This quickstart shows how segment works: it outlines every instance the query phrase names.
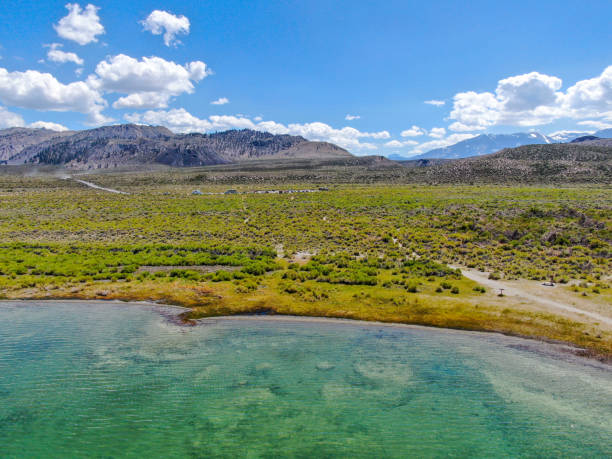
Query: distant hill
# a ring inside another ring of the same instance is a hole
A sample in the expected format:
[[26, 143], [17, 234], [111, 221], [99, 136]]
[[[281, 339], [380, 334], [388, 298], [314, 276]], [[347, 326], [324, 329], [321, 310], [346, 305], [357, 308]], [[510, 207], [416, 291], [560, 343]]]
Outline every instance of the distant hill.
[[401, 155], [397, 154], [392, 154], [387, 156], [387, 157], [389, 160], [398, 161], [404, 161], [412, 159]]
[[586, 137], [581, 137], [573, 140], [571, 143], [577, 143], [583, 145], [601, 146], [605, 146], [612, 147], [612, 138], [601, 138], [594, 136], [584, 136]]
[[[134, 124], [110, 126], [53, 136], [42, 136], [36, 133], [31, 133], [35, 138], [28, 142], [22, 142], [16, 153], [7, 157], [9, 164], [40, 164], [61, 165], [77, 169], [102, 169], [144, 164], [161, 164], [173, 166], [192, 166], [231, 163], [259, 159], [353, 157], [349, 152], [333, 144], [322, 142], [311, 142], [299, 136], [279, 135], [250, 130], [233, 130], [211, 134], [176, 134], [163, 127], [135, 125]], [[0, 131], [0, 137], [4, 131]]]
[[418, 179], [436, 183], [556, 183], [612, 183], [612, 147], [586, 145], [579, 143], [562, 144], [529, 145], [506, 149], [497, 153], [447, 162], [423, 169], [413, 169], [421, 173]]
[[444, 159], [415, 159], [417, 160], [409, 159], [405, 159], [397, 162], [404, 167], [411, 168], [418, 168], [429, 167], [449, 162], [454, 160]]
[[457, 143], [453, 145], [432, 150], [420, 155], [410, 158], [411, 159], [427, 159], [431, 158], [444, 159], [456, 159], [489, 154], [493, 153], [505, 148], [509, 148], [532, 144], [549, 144], [555, 142], [542, 134], [534, 133], [496, 134], [483, 134]]
[[587, 136], [582, 136], [574, 139], [569, 143], [581, 143], [593, 140], [599, 140], [599, 137], [597, 137], [593, 135], [585, 135]]

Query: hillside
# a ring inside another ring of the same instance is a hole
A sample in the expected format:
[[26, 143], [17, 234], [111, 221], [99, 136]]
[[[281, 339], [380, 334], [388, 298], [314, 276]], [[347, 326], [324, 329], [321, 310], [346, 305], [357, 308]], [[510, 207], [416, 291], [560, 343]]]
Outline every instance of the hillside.
[[612, 147], [584, 145], [576, 143], [569, 144], [530, 145], [507, 149], [488, 155], [452, 161], [424, 169], [418, 179], [436, 183], [560, 183], [612, 183]]
[[259, 159], [352, 157], [350, 153], [335, 145], [323, 142], [311, 142], [299, 136], [279, 135], [249, 130], [233, 130], [211, 134], [175, 134], [163, 127], [132, 125], [117, 125], [75, 132], [63, 136], [47, 137], [38, 142], [33, 141], [8, 158], [8, 164], [36, 164], [61, 165], [76, 169], [104, 169], [146, 164], [162, 164], [172, 166], [195, 166], [231, 163]]
[[10, 128], [8, 129], [0, 130], [0, 161], [5, 161], [18, 154], [25, 148], [34, 145], [38, 144], [52, 138], [68, 136], [74, 133], [70, 131], [61, 132], [45, 129], [19, 128]]
[[510, 148], [530, 144], [547, 144], [555, 142], [542, 134], [534, 133], [496, 134], [483, 134], [457, 143], [446, 147], [435, 149], [420, 155], [410, 158], [411, 159], [456, 159], [489, 154], [496, 152], [504, 148]]
[[599, 146], [603, 146], [612, 147], [612, 138], [600, 138], [596, 136], [592, 135], [593, 136], [586, 136], [575, 139], [570, 143], [575, 143], [583, 145]]

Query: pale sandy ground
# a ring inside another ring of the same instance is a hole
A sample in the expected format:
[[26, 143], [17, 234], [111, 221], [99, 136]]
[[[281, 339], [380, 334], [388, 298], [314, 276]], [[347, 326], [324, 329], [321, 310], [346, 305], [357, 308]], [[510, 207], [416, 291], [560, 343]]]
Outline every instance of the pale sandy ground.
[[571, 292], [565, 287], [559, 284], [553, 287], [542, 285], [541, 281], [519, 280], [514, 281], [506, 280], [492, 280], [488, 278], [488, 273], [457, 266], [451, 266], [455, 268], [459, 268], [464, 276], [488, 288], [496, 295], [503, 289], [504, 298], [498, 300], [511, 300], [529, 308], [542, 310], [573, 319], [598, 325], [601, 329], [612, 330], [612, 305], [603, 300], [592, 295], [586, 298], [581, 297]]
[[[122, 194], [127, 195], [130, 193], [109, 188], [102, 187], [91, 182], [86, 181], [78, 179], [72, 179], [77, 182], [89, 187], [99, 190], [117, 194]], [[65, 179], [69, 179], [72, 177], [66, 176], [68, 177], [64, 177]]]

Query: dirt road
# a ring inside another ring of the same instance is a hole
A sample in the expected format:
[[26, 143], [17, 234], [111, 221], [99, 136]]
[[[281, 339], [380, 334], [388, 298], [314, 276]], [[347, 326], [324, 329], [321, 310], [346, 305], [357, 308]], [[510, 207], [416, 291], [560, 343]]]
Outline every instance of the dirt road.
[[[550, 309], [560, 310], [589, 317], [589, 318], [612, 327], [612, 317], [608, 317], [594, 312], [581, 309], [567, 303], [551, 299], [541, 295], [532, 293], [503, 281], [489, 279], [487, 273], [455, 266], [452, 268], [459, 268], [464, 276], [480, 284], [498, 292], [502, 289], [505, 296], [515, 297], [544, 306]], [[549, 289], [554, 287], [545, 287]]]
[[96, 189], [113, 193], [120, 194], [128, 195], [130, 193], [109, 188], [102, 187], [93, 183], [82, 180], [77, 179], [73, 179], [77, 182], [92, 188]]

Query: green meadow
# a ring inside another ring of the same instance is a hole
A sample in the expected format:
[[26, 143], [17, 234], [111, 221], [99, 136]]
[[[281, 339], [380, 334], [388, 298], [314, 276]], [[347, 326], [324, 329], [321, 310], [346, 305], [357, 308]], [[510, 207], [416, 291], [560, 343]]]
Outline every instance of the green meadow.
[[[191, 307], [184, 320], [207, 316], [253, 312], [351, 318], [500, 332], [575, 343], [599, 355], [612, 355], [612, 333], [594, 323], [528, 307], [468, 279], [450, 265], [485, 271], [498, 280], [550, 281], [567, 285], [567, 295], [612, 307], [612, 193], [608, 187], [566, 187], [446, 186], [414, 185], [290, 183], [252, 180], [224, 186], [189, 173], [170, 175], [156, 172], [135, 175], [105, 174], [91, 176], [86, 180], [127, 191], [125, 196], [90, 189], [72, 181], [50, 177], [0, 176], [0, 298], [56, 298], [150, 300]], [[314, 189], [312, 193], [253, 193], [271, 189], [284, 191]], [[201, 190], [204, 195], [191, 195], [193, 189]], [[239, 194], [223, 194], [229, 187]]]

